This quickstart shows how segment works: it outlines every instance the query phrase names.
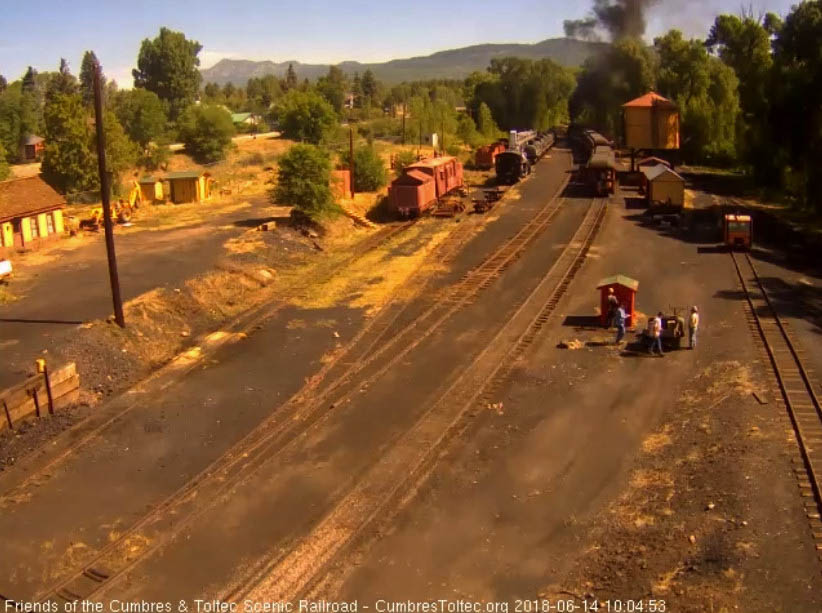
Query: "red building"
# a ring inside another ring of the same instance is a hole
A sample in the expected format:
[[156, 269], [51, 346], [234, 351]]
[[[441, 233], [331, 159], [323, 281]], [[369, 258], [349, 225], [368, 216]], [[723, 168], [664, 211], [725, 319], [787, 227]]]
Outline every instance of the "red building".
[[600, 291], [600, 319], [603, 326], [607, 325], [609, 307], [608, 300], [609, 290], [613, 289], [613, 292], [627, 316], [626, 321], [626, 327], [632, 327], [634, 324], [635, 300], [638, 289], [639, 282], [624, 275], [619, 274], [601, 280], [597, 286]]

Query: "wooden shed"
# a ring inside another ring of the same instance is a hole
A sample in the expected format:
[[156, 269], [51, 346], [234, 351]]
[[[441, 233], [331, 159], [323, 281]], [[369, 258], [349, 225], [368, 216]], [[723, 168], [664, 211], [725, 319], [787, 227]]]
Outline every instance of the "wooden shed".
[[0, 182], [0, 247], [4, 250], [33, 247], [43, 241], [59, 237], [64, 231], [63, 211], [66, 200], [38, 176], [29, 177]]
[[24, 161], [31, 162], [38, 160], [42, 153], [45, 147], [45, 141], [42, 137], [35, 135], [28, 135], [23, 141], [21, 145], [21, 157]]
[[639, 282], [636, 280], [621, 274], [618, 274], [613, 276], [603, 279], [598, 283], [597, 288], [600, 292], [600, 318], [602, 326], [606, 326], [608, 322], [608, 296], [611, 290], [624, 310], [627, 316], [626, 323], [627, 328], [634, 326], [635, 304], [636, 295], [638, 290]]
[[679, 207], [684, 206], [684, 199], [685, 181], [680, 175], [665, 165], [659, 164], [654, 166], [644, 167], [640, 170], [644, 176], [643, 186], [649, 206], [657, 204]]
[[164, 192], [163, 181], [159, 178], [151, 176], [146, 176], [138, 180], [139, 187], [141, 192], [143, 202], [151, 203], [156, 202], [160, 202], [165, 199]]
[[165, 179], [169, 184], [169, 196], [172, 202], [176, 204], [194, 202], [201, 202], [211, 198], [211, 191], [212, 181], [210, 173], [200, 170], [192, 170], [190, 171], [173, 172], [166, 175]]
[[680, 140], [679, 113], [676, 105], [670, 100], [654, 92], [650, 92], [622, 105], [625, 141], [626, 146], [633, 149], [653, 150], [670, 149], [680, 149]]

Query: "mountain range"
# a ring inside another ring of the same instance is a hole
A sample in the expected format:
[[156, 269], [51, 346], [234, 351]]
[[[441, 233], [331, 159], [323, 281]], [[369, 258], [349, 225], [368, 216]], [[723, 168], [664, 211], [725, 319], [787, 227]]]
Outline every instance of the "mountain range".
[[[378, 79], [388, 83], [426, 79], [460, 79], [475, 71], [486, 70], [492, 58], [515, 57], [531, 59], [550, 59], [564, 66], [573, 67], [579, 66], [589, 57], [597, 53], [605, 44], [566, 38], [554, 38], [531, 44], [483, 44], [437, 52], [430, 55], [388, 61], [381, 63], [362, 63], [354, 61], [345, 61], [337, 65], [348, 74], [361, 73], [370, 69]], [[222, 59], [210, 68], [200, 70], [205, 83], [245, 85], [249, 78], [269, 75], [284, 76], [289, 64], [293, 65], [299, 79], [307, 78], [312, 81], [328, 72], [329, 64], [304, 64], [294, 60], [281, 62], [232, 59]]]

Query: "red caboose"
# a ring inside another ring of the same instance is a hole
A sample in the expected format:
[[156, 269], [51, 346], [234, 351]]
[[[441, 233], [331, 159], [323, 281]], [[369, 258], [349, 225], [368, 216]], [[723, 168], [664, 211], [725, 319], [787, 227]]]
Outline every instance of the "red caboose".
[[403, 216], [413, 216], [421, 214], [440, 198], [452, 191], [463, 186], [463, 170], [462, 165], [455, 157], [445, 156], [420, 161], [405, 168], [402, 176], [393, 181], [389, 190], [389, 196], [393, 207]]

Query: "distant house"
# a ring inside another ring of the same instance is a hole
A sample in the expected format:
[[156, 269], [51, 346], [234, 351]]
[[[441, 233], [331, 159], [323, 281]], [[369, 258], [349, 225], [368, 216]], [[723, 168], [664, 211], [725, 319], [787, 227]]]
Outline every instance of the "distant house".
[[35, 135], [28, 135], [23, 141], [21, 145], [20, 155], [23, 160], [30, 162], [36, 161], [43, 152], [45, 145], [45, 141], [42, 137]]
[[245, 113], [231, 113], [232, 122], [236, 125], [254, 126], [258, 125], [260, 120], [260, 116], [256, 114], [247, 112]]
[[169, 196], [171, 201], [176, 204], [195, 202], [201, 202], [207, 200], [211, 197], [212, 180], [210, 173], [200, 170], [192, 170], [190, 171], [174, 172], [166, 174], [165, 179], [169, 184]]
[[0, 182], [0, 247], [4, 250], [33, 247], [43, 241], [59, 237], [64, 232], [63, 211], [66, 200], [38, 176], [33, 176]]

